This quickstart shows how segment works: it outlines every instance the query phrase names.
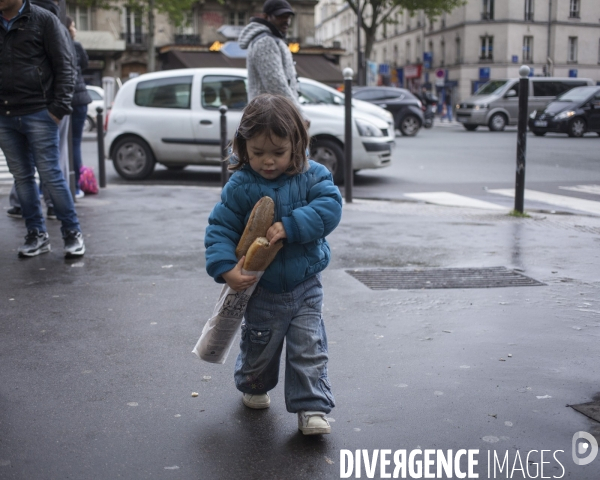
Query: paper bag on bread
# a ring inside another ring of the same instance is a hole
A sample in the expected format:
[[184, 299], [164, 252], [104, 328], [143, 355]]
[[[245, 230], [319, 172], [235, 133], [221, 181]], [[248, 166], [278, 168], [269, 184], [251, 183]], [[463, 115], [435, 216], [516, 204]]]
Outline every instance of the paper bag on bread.
[[[200, 337], [193, 351], [200, 359], [212, 363], [224, 364], [240, 326], [249, 300], [257, 283], [243, 291], [236, 292], [226, 284], [223, 287], [211, 318], [205, 324]], [[236, 257], [240, 259], [245, 256], [242, 272], [260, 278], [283, 245], [282, 239], [271, 246], [266, 237], [266, 233], [273, 223], [274, 215], [274, 201], [269, 197], [263, 197], [257, 202], [252, 211], [244, 231], [235, 251]]]

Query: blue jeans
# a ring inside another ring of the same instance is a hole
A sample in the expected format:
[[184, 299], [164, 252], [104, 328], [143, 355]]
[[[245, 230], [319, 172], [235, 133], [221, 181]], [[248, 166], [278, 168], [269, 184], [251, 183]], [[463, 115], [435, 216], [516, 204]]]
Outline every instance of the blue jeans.
[[76, 185], [76, 189], [79, 190], [79, 185], [80, 171], [82, 164], [81, 144], [84, 124], [87, 116], [88, 104], [83, 105], [72, 106], [73, 110], [71, 117], [72, 125], [72, 140], [73, 162], [73, 167], [75, 175]]
[[329, 413], [335, 404], [327, 374], [328, 353], [327, 340], [322, 314], [323, 291], [319, 274], [305, 281], [288, 293], [275, 294], [258, 285], [248, 304], [241, 330], [240, 353], [236, 361], [234, 377], [236, 386], [242, 393], [261, 394], [272, 390], [278, 382], [280, 360], [284, 339], [286, 343], [285, 376], [285, 399], [287, 411], [293, 413], [303, 410]]
[[34, 177], [36, 167], [45, 190], [50, 194], [57, 218], [62, 222], [62, 234], [69, 230], [81, 231], [71, 194], [59, 164], [59, 141], [58, 126], [49, 115], [47, 109], [33, 114], [10, 117], [0, 117], [0, 148], [4, 152], [9, 169], [15, 180], [15, 185], [21, 206], [23, 216], [28, 230], [37, 229], [45, 233], [46, 228], [39, 197], [39, 192]]

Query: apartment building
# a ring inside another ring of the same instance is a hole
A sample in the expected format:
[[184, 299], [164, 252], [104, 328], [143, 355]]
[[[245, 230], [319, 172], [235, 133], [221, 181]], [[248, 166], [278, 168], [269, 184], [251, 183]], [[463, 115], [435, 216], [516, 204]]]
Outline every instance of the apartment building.
[[[600, 81], [600, 0], [468, 0], [467, 4], [432, 21], [419, 11], [412, 16], [406, 11], [398, 10], [389, 18], [394, 22], [379, 28], [370, 61], [377, 64], [380, 83], [394, 84], [418, 91], [422, 85], [443, 92], [451, 90], [454, 102], [466, 98], [482, 83], [489, 79], [518, 77], [518, 67], [523, 64], [530, 65], [533, 75], [543, 75], [583, 77]], [[338, 45], [346, 50], [340, 61], [342, 67], [357, 68], [356, 43], [356, 16], [343, 0], [320, 0], [315, 13], [316, 24], [315, 33], [316, 41], [326, 45]], [[364, 32], [360, 42], [364, 49]]]
[[[261, 13], [264, 0], [226, 0], [222, 3], [216, 0], [198, 0], [189, 14], [185, 27], [176, 27], [165, 14], [155, 12], [154, 44], [156, 51], [156, 69], [197, 66], [245, 66], [245, 59], [231, 59], [215, 50], [217, 46], [235, 40], [250, 18]], [[90, 57], [90, 66], [84, 75], [88, 84], [101, 85], [103, 76], [118, 77], [122, 79], [148, 72], [148, 23], [147, 12], [131, 7], [125, 0], [115, 3], [115, 8], [107, 9], [80, 6], [67, 0], [67, 12], [75, 21], [78, 31], [77, 40], [81, 42]], [[297, 44], [298, 53], [317, 55], [315, 62], [323, 69], [336, 70], [334, 63], [325, 60], [322, 51], [314, 48], [314, 10], [317, 0], [290, 0], [295, 12], [288, 36], [290, 43]], [[324, 53], [341, 55], [342, 50], [330, 49]], [[308, 57], [304, 58], [303, 63], [307, 63]]]

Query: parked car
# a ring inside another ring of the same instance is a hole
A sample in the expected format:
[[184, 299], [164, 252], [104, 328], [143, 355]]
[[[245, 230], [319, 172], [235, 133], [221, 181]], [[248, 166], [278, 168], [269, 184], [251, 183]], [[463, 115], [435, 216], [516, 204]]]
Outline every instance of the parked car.
[[89, 94], [92, 99], [92, 102], [88, 106], [87, 116], [84, 125], [84, 132], [90, 132], [96, 128], [96, 121], [97, 113], [96, 108], [99, 107], [105, 108], [104, 101], [104, 91], [101, 87], [87, 85], [86, 87]]
[[[236, 130], [247, 101], [247, 71], [243, 69], [217, 68], [200, 68], [162, 71], [141, 75], [124, 83], [117, 93], [108, 117], [105, 141], [107, 155], [111, 158], [119, 175], [128, 180], [138, 180], [148, 177], [153, 171], [156, 163], [160, 163], [171, 169], [182, 169], [189, 165], [221, 165], [220, 132], [220, 106], [227, 105], [227, 130], [230, 138]], [[304, 104], [303, 110], [311, 122], [310, 130], [311, 140], [310, 157], [328, 167], [337, 183], [342, 183], [344, 176], [344, 146], [345, 120], [339, 105], [329, 104]], [[384, 120], [353, 108], [353, 170], [387, 167], [391, 164], [391, 150], [394, 143], [394, 134]]]
[[[491, 80], [480, 87], [473, 96], [455, 106], [455, 112], [457, 120], [469, 131], [474, 131], [480, 126], [488, 126], [491, 131], [502, 131], [508, 125], [516, 125], [518, 120], [519, 79], [505, 79], [501, 80]], [[558, 96], [575, 87], [593, 85], [593, 80], [584, 78], [531, 77], [528, 83], [528, 115], [534, 110], [539, 110]]]
[[600, 136], [600, 86], [588, 86], [575, 88], [565, 93], [542, 109], [533, 111], [529, 118], [529, 128], [536, 136], [542, 136], [549, 132], [567, 133], [571, 137], [580, 137], [587, 132], [597, 132]]
[[353, 96], [354, 98], [372, 103], [386, 109], [393, 115], [395, 128], [399, 130], [404, 136], [412, 136], [416, 135], [423, 124], [424, 120], [421, 101], [406, 89], [378, 86], [380, 87], [353, 87]]
[[[299, 77], [300, 104], [325, 104], [343, 106], [345, 105], [345, 95], [338, 91], [320, 82], [303, 77]], [[390, 131], [394, 131], [394, 117], [390, 112], [381, 107], [365, 101], [353, 98], [351, 103], [355, 109], [374, 115], [381, 118], [389, 124]]]

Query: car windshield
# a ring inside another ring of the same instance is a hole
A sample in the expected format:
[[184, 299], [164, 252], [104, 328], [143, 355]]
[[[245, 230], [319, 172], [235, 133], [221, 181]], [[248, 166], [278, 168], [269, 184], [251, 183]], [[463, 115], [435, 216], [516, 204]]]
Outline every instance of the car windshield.
[[571, 90], [558, 97], [556, 101], [565, 102], [582, 102], [584, 101], [595, 92], [597, 91], [597, 87], [589, 86], [591, 87], [578, 87]]
[[323, 88], [304, 82], [299, 82], [300, 98], [300, 103], [309, 104], [332, 104], [339, 105], [343, 104], [343, 99], [341, 95], [337, 95]]
[[499, 90], [507, 84], [507, 80], [494, 80], [486, 83], [479, 88], [475, 93], [475, 95], [489, 95], [499, 93]]

